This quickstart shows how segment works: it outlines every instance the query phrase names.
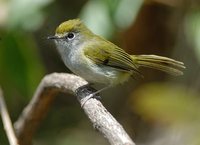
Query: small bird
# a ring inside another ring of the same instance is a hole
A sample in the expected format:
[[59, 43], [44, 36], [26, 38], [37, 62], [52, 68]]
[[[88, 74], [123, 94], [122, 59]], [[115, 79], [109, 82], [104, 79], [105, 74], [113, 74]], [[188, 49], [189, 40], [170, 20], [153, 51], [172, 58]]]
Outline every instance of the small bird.
[[131, 55], [127, 53], [122, 49], [109, 41], [95, 34], [90, 30], [86, 26], [82, 21], [78, 19], [74, 19], [63, 22], [59, 25], [56, 30], [55, 35], [47, 37], [53, 40], [54, 40], [57, 48], [66, 66], [75, 74], [80, 76], [86, 80], [90, 83], [104, 84], [105, 86], [104, 88], [99, 90], [89, 97], [91, 97], [103, 90], [112, 86], [124, 83], [126, 81], [131, 77], [135, 78], [136, 77], [141, 75], [139, 68], [144, 67], [156, 69], [170, 74], [176, 76], [182, 75], [183, 73], [180, 69], [185, 69], [184, 63], [177, 61], [173, 59], [161, 56], [153, 55]]

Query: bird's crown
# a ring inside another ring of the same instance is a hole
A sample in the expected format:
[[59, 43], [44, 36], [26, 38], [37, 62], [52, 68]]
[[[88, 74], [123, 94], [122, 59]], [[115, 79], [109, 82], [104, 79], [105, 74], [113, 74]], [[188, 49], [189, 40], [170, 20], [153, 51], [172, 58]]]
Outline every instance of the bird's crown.
[[80, 19], [72, 19], [74, 20], [69, 20], [62, 23], [58, 26], [56, 30], [56, 34], [63, 34], [67, 32], [73, 31], [81, 29], [82, 26], [83, 28], [83, 25]]

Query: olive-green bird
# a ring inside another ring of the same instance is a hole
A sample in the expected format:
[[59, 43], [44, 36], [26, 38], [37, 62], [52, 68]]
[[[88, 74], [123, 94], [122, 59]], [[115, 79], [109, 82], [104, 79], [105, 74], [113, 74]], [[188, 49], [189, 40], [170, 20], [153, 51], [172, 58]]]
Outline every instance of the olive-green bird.
[[176, 76], [184, 74], [180, 69], [184, 69], [185, 68], [183, 63], [170, 58], [154, 55], [131, 55], [127, 53], [122, 49], [114, 44], [95, 34], [90, 30], [78, 19], [72, 19], [74, 20], [69, 20], [60, 24], [57, 28], [54, 36], [47, 37], [50, 39], [53, 39], [62, 58], [66, 66], [73, 72], [78, 75], [82, 77], [86, 80], [91, 83], [96, 83], [105, 84], [106, 87], [96, 92], [99, 92], [108, 87], [123, 83], [131, 77], [135, 77], [140, 74], [139, 67], [146, 67], [156, 69], [170, 74]]

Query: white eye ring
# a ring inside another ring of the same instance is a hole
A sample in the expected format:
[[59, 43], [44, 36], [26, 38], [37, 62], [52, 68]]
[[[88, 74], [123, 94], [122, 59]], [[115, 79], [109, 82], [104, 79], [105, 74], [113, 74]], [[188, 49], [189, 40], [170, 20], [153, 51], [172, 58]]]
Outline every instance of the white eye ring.
[[75, 38], [75, 34], [71, 32], [69, 32], [66, 37], [67, 37], [68, 40], [71, 40]]

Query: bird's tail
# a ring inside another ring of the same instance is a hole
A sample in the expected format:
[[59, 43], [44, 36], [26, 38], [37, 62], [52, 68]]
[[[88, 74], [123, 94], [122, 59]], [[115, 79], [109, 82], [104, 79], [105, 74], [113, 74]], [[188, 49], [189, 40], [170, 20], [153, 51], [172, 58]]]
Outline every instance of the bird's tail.
[[175, 76], [182, 75], [183, 75], [183, 72], [179, 69], [184, 69], [185, 67], [183, 62], [177, 61], [173, 59], [165, 57], [154, 55], [131, 55], [131, 57], [136, 64], [136, 65], [140, 67], [140, 66], [145, 67], [156, 69], [162, 71], [163, 71], [170, 74]]

